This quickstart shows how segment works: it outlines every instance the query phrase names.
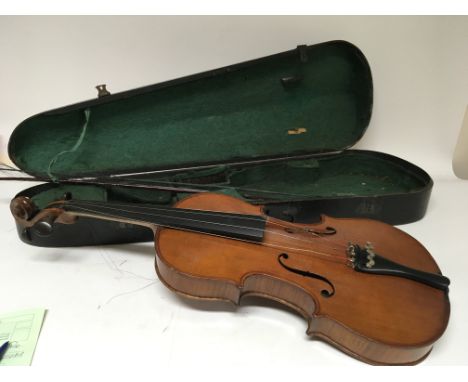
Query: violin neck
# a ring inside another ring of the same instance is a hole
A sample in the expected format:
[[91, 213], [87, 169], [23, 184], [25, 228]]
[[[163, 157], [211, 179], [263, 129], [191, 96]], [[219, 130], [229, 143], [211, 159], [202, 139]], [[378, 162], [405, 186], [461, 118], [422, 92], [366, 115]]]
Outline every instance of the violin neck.
[[177, 229], [249, 241], [262, 242], [266, 221], [262, 216], [237, 214], [209, 211], [176, 208], [134, 203], [105, 203], [90, 201], [71, 200], [63, 203], [62, 208], [66, 211], [76, 216], [92, 217], [99, 219], [117, 221], [140, 225], [148, 226], [152, 228], [161, 227]]

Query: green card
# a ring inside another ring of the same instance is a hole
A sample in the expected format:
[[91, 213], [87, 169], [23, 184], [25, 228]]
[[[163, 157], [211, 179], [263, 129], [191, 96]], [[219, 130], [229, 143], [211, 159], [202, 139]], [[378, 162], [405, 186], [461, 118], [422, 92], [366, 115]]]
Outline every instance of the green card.
[[46, 309], [31, 309], [5, 314], [0, 314], [0, 346], [7, 341], [9, 341], [9, 345], [6, 351], [0, 361], [0, 365], [31, 365], [34, 352], [45, 314]]

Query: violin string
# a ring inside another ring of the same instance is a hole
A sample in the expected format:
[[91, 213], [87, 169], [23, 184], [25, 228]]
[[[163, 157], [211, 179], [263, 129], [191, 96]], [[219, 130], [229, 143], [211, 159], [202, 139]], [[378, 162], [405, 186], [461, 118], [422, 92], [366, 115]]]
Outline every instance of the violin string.
[[[287, 247], [282, 245], [274, 245], [275, 248], [286, 249], [290, 249], [317, 254], [324, 257], [330, 258], [334, 258], [338, 259], [342, 262], [346, 260], [346, 257], [339, 256], [312, 250], [311, 249], [307, 249]], [[115, 215], [108, 213], [105, 214], [99, 211], [92, 210], [92, 209], [80, 206], [75, 203], [70, 203], [73, 207], [83, 211], [90, 212], [95, 214], [117, 218], [121, 218], [121, 216]], [[194, 219], [182, 217], [177, 217], [173, 216], [173, 218], [180, 220], [197, 222], [214, 224], [237, 228], [242, 228], [242, 226], [232, 225], [227, 224], [223, 223], [213, 222], [209, 222], [198, 219]], [[250, 229], [269, 233], [273, 235], [278, 235], [286, 237], [291, 240], [302, 241], [309, 243], [310, 241], [273, 231], [267, 229], [263, 230], [255, 228], [250, 228]], [[106, 206], [100, 206], [113, 210], [123, 212], [135, 212], [132, 211], [114, 208]], [[139, 212], [140, 214], [152, 216], [156, 217], [165, 215], [153, 214]], [[154, 223], [150, 221], [146, 221], [137, 219], [142, 222], [154, 224]], [[168, 228], [172, 228], [179, 229], [181, 228], [175, 227], [166, 226]], [[269, 243], [261, 243], [264, 244], [268, 244], [265, 246], [273, 246]]]
[[[321, 240], [329, 242], [336, 246], [344, 248], [345, 250], [349, 247], [341, 244], [333, 243], [330, 237], [325, 236], [313, 231], [308, 231], [308, 233], [309, 233], [321, 239]], [[291, 227], [286, 224], [281, 222], [281, 220], [277, 219], [273, 219], [275, 220], [269, 220], [269, 222], [275, 225], [282, 227], [286, 229], [290, 228]]]
[[[151, 204], [122, 203], [117, 202], [113, 202], [103, 203], [98, 201], [84, 200], [70, 200], [66, 201], [59, 201], [51, 204], [59, 203], [58, 204], [62, 203], [71, 205], [78, 204], [85, 204], [93, 206], [98, 206], [100, 207], [118, 209], [115, 207], [120, 207], [135, 208], [145, 210], [164, 211], [168, 212], [168, 211], [181, 214], [188, 213], [202, 212], [205, 216], [217, 216], [221, 213], [228, 214], [231, 212], [218, 211], [195, 209], [186, 209], [174, 207], [164, 207]], [[248, 220], [253, 220], [258, 221], [261, 215], [244, 214], [241, 219]], [[232, 214], [236, 214], [234, 211]]]
[[[234, 240], [252, 243], [257, 245], [261, 245], [282, 250], [290, 250], [294, 251], [307, 252], [320, 257], [324, 260], [345, 264], [347, 260], [347, 258], [326, 253], [312, 250], [304, 248], [298, 248], [275, 244], [262, 242], [260, 243], [246, 239], [242, 239], [234, 238], [217, 234], [209, 234], [210, 236], [214, 236]], [[90, 212], [88, 215], [84, 214], [84, 216], [94, 217], [98, 216], [107, 217], [117, 219], [122, 218], [118, 215], [114, 215], [108, 213], [104, 214], [91, 209], [76, 206], [74, 207], [80, 210]], [[188, 229], [182, 229], [178, 227], [168, 225], [164, 225], [165, 228], [171, 228], [190, 232], [199, 233], [199, 231]], [[155, 224], [150, 221], [138, 220], [142, 222], [153, 224]], [[193, 221], [199, 221], [198, 219]]]
[[[84, 203], [90, 205], [98, 206], [106, 208], [128, 212], [132, 212], [133, 211], [118, 209], [114, 207], [138, 208], [139, 209], [161, 211], [182, 214], [189, 214], [195, 212], [201, 212], [207, 216], [219, 216], [219, 213], [226, 213], [228, 212], [200, 210], [194, 209], [187, 210], [179, 208], [169, 207], [160, 207], [152, 205], [139, 205], [124, 203], [112, 203], [113, 209], [109, 204], [105, 204], [95, 201], [80, 201], [77, 203]], [[271, 224], [279, 226], [287, 229], [292, 227], [284, 223], [282, 223], [277, 219], [270, 219], [267, 221]], [[262, 215], [242, 215], [242, 219], [258, 221], [258, 219]], [[310, 234], [324, 241], [331, 242], [329, 238], [324, 237], [317, 233], [309, 230]], [[291, 239], [309, 243], [309, 240], [284, 234], [281, 234], [282, 235]], [[336, 243], [332, 243], [335, 248], [337, 247], [345, 250], [348, 246]], [[239, 228], [248, 228], [241, 226], [229, 225], [224, 223], [225, 226]], [[189, 221], [205, 222], [200, 220], [185, 218]], [[280, 233], [269, 230], [264, 232], [274, 233], [280, 235]], [[66, 201], [70, 204], [76, 204], [77, 201]], [[162, 215], [153, 215], [157, 217]], [[150, 215], [147, 212], [146, 215]], [[223, 224], [222, 222], [217, 224]]]
[[[118, 210], [126, 212], [132, 212], [132, 211], [114, 208], [117, 207], [127, 207], [138, 208], [146, 210], [169, 211], [172, 213], [187, 214], [196, 214], [200, 212], [207, 216], [219, 216], [219, 213], [225, 213], [227, 212], [215, 211], [211, 211], [190, 209], [170, 208], [151, 206], [136, 206], [131, 204], [119, 203], [112, 203], [113, 208], [108, 205], [110, 204], [101, 204], [98, 202], [78, 201], [81, 203], [107, 208], [107, 209]], [[260, 219], [264, 219], [259, 215], [237, 215], [237, 217], [246, 220], [252, 220], [257, 221]], [[303, 241], [309, 243], [309, 241], [298, 237], [294, 237], [290, 235], [264, 230], [264, 232], [275, 233], [275, 234], [284, 236], [290, 239]], [[247, 228], [249, 227], [232, 225], [224, 223], [216, 223], [227, 227], [242, 228]], [[286, 228], [290, 228], [292, 227], [270, 220], [267, 222]], [[210, 223], [205, 221], [178, 217], [180, 219], [184, 219], [190, 221], [204, 223]], [[163, 215], [144, 213], [146, 212], [139, 212], [145, 215], [154, 216], [161, 216]], [[314, 232], [308, 232], [316, 237], [321, 238], [321, 236]], [[76, 205], [76, 203], [67, 202], [73, 205]]]

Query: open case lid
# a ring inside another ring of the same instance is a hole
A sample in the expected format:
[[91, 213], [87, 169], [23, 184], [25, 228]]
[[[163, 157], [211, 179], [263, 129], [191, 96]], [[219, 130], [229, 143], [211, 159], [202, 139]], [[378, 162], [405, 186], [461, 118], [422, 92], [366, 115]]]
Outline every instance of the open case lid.
[[253, 162], [264, 159], [301, 156], [337, 152], [352, 146], [364, 133], [370, 121], [373, 93], [371, 73], [366, 59], [359, 49], [346, 41], [333, 41], [310, 46], [300, 46], [292, 50], [258, 59], [150, 86], [111, 95], [38, 114], [23, 121], [12, 133], [9, 143], [9, 154], [12, 161], [25, 172], [41, 178], [64, 179], [82, 176], [93, 176], [173, 169], [240, 162]]

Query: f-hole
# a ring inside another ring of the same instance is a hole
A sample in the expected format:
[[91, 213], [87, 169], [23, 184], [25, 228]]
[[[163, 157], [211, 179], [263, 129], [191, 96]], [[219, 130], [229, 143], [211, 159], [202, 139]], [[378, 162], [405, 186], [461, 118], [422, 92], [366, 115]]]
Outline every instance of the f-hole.
[[304, 228], [287, 227], [285, 230], [286, 232], [292, 234], [299, 233], [303, 232], [310, 233], [317, 237], [318, 236], [332, 235], [336, 234], [336, 229], [332, 227], [328, 226], [324, 229]]
[[333, 296], [335, 292], [334, 286], [329, 280], [322, 276], [308, 271], [295, 268], [289, 266], [285, 264], [284, 260], [287, 260], [289, 257], [289, 255], [285, 253], [281, 253], [278, 257], [278, 261], [281, 266], [287, 270], [300, 275], [306, 277], [317, 279], [322, 281], [326, 283], [330, 288], [330, 290], [325, 289], [321, 290], [321, 296], [328, 298]]

